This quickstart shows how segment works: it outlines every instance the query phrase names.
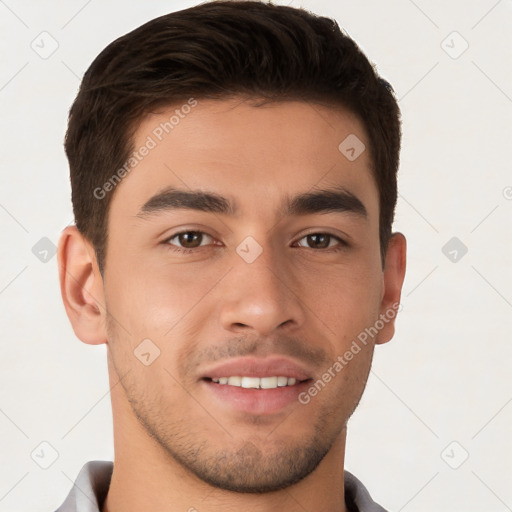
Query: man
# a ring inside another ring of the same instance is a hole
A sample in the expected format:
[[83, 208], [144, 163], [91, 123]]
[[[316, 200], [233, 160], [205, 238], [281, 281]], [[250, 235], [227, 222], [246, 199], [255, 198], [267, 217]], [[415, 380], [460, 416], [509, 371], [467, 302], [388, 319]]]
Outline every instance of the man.
[[89, 67], [71, 111], [65, 145], [70, 164], [75, 225], [62, 231], [58, 252], [62, 299], [77, 337], [90, 345], [106, 343], [114, 424], [115, 462], [93, 461], [84, 466], [60, 512], [291, 511], [382, 511], [360, 481], [344, 469], [346, 423], [360, 400], [369, 373], [374, 346], [391, 340], [405, 271], [405, 237], [392, 231], [400, 141], [399, 110], [388, 83], [379, 77], [355, 44], [332, 20], [298, 9], [251, 1], [211, 2], [155, 19], [110, 44]]

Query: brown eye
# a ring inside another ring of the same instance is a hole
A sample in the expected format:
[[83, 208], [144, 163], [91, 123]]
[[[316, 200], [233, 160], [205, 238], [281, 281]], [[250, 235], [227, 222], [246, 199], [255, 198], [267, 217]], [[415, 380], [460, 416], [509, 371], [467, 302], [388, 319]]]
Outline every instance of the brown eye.
[[[337, 246], [344, 246], [347, 244], [338, 237], [327, 233], [310, 233], [298, 241], [299, 246], [304, 247], [316, 249], [326, 249], [330, 247]], [[303, 240], [306, 240], [306, 245], [299, 243]], [[331, 244], [332, 241], [337, 241], [338, 243]]]
[[209, 238], [211, 242], [212, 237], [200, 231], [183, 231], [175, 234], [166, 240], [166, 243], [172, 246], [178, 250], [181, 249], [194, 249], [209, 244], [203, 243], [206, 239], [207, 243]]
[[199, 232], [187, 232], [178, 234], [178, 239], [181, 245], [185, 248], [194, 248], [200, 246], [203, 235]]

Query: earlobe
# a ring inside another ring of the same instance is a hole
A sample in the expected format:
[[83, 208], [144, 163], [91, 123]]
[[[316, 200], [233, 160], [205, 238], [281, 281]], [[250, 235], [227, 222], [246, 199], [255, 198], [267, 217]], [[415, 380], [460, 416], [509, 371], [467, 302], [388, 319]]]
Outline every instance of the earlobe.
[[390, 240], [386, 254], [385, 266], [383, 272], [383, 282], [384, 284], [380, 310], [380, 319], [383, 325], [376, 337], [375, 344], [382, 344], [387, 342], [392, 339], [395, 331], [395, 319], [399, 309], [402, 287], [405, 276], [406, 266], [406, 240], [403, 234], [397, 232], [393, 234]]
[[92, 344], [106, 343], [105, 321], [105, 302], [102, 277], [99, 271], [94, 250], [89, 241], [85, 239], [75, 226], [68, 226], [62, 231], [58, 247], [58, 257], [59, 275], [61, 294], [65, 309], [77, 337], [85, 343]]

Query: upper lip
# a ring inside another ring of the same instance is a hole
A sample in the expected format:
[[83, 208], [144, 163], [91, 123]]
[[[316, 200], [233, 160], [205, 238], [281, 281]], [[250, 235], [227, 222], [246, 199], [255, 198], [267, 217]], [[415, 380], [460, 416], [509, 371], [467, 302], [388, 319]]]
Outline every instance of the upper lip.
[[247, 357], [243, 357], [224, 362], [205, 370], [201, 378], [215, 378], [235, 376], [259, 377], [282, 376], [295, 379], [300, 381], [310, 379], [311, 377], [307, 370], [290, 360], [282, 357], [269, 357], [263, 358]]

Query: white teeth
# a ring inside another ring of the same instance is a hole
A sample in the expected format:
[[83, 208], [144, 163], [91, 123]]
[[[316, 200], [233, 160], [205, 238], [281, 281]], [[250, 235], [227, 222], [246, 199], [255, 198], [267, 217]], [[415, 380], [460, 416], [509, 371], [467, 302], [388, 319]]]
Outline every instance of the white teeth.
[[286, 377], [280, 376], [277, 379], [277, 386], [282, 387], [282, 386], [286, 386], [288, 382], [288, 380]]
[[212, 382], [225, 385], [226, 384], [238, 387], [260, 389], [274, 389], [279, 387], [292, 386], [296, 384], [297, 380], [294, 378], [288, 378], [284, 376], [275, 376], [259, 378], [258, 377], [236, 376], [229, 377], [211, 378]]
[[240, 387], [241, 385], [241, 377], [238, 376], [228, 377], [228, 384], [234, 386], [236, 386]]
[[241, 387], [246, 388], [259, 388], [260, 383], [260, 379], [259, 378], [249, 377], [242, 377], [241, 382]]
[[272, 389], [277, 387], [278, 381], [278, 377], [265, 377], [260, 379], [260, 387], [263, 389]]

